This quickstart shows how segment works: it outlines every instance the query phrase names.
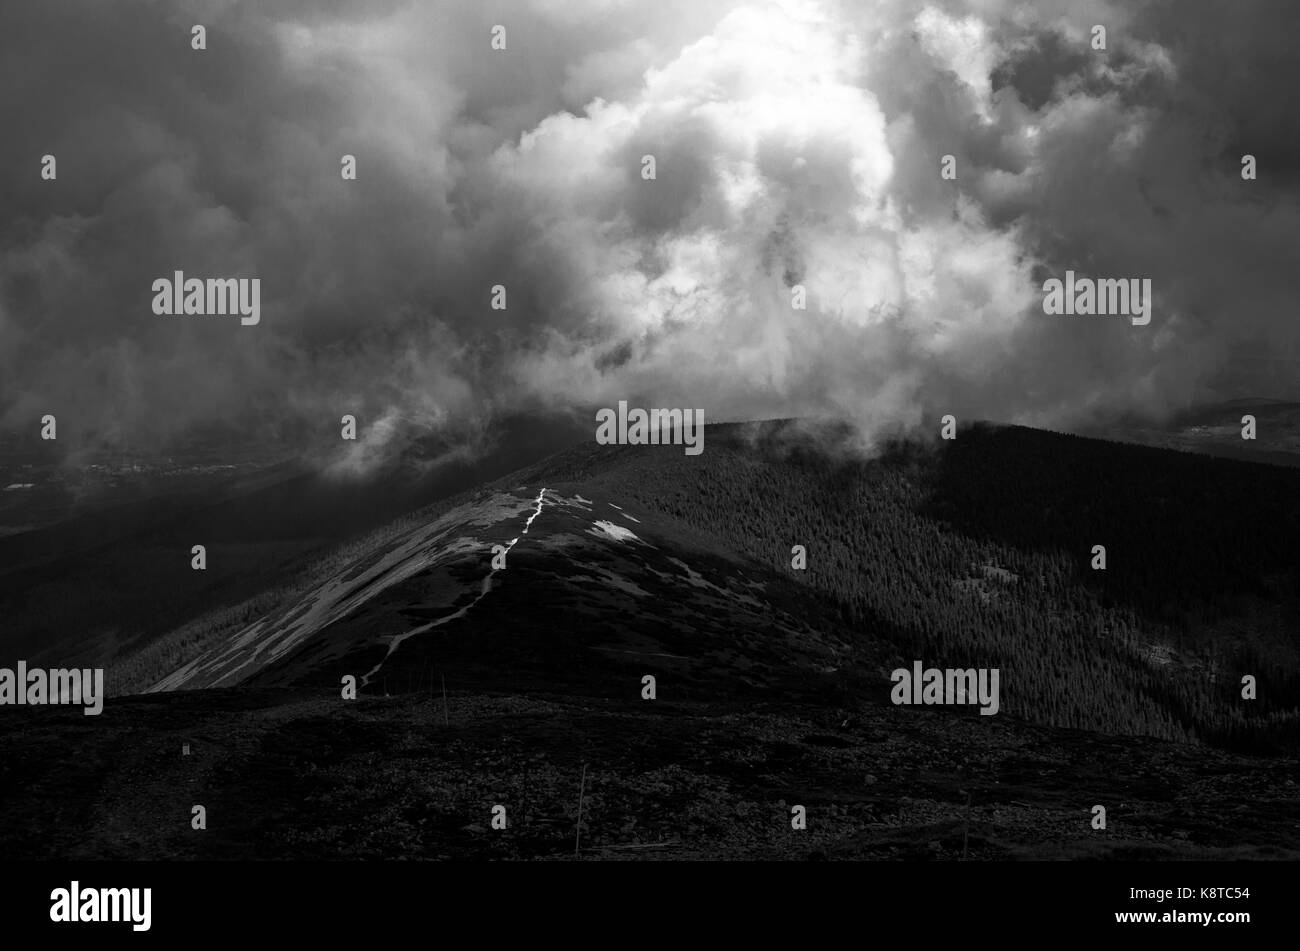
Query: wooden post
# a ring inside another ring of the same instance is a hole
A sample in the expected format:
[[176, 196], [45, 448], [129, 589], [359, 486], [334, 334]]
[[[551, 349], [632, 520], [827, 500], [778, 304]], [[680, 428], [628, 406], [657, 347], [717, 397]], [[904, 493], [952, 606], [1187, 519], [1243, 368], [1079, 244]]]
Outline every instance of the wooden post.
[[584, 802], [586, 764], [583, 765], [577, 816], [577, 821], [575, 829], [575, 860], [579, 860], [580, 827], [581, 828], [583, 800]]
[[445, 673], [442, 676], [442, 687], [444, 706], [444, 725], [449, 727], [449, 717], [447, 699], [445, 684]]
[[962, 860], [967, 861], [967, 852], [970, 812], [971, 798], [972, 794], [968, 791], [967, 795], [966, 812], [966, 820], [963, 837], [963, 853]]

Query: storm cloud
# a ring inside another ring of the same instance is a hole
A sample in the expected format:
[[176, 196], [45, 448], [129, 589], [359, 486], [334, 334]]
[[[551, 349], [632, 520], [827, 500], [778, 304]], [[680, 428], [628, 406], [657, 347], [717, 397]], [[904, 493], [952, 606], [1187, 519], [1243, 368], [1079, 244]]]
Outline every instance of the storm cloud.
[[[339, 417], [355, 413], [362, 433], [349, 464], [381, 461], [404, 431], [478, 432], [501, 414], [573, 412], [617, 404], [705, 407], [709, 420], [805, 415], [844, 416], [869, 434], [945, 413], [1067, 428], [1114, 411], [1158, 416], [1201, 399], [1296, 395], [1300, 140], [1288, 109], [1300, 8], [1269, 2], [804, 2], [561, 0], [502, 2], [67, 2], [9, 9], [0, 45], [4, 131], [0, 160], [0, 427], [26, 431], [54, 412], [62, 441], [158, 448], [215, 424], [286, 444], [336, 443]], [[1155, 292], [1152, 324], [1043, 314], [1041, 282], [1069, 269], [1099, 277], [1150, 278]], [[261, 278], [261, 323], [152, 314], [151, 282], [179, 270], [195, 276]], [[1258, 181], [1241, 180], [1242, 154], [1257, 156]], [[57, 157], [58, 180], [40, 180], [42, 155]], [[191, 50], [192, 25], [207, 27], [207, 50]], [[356, 155], [357, 180], [340, 178], [342, 155]], [[507, 287], [507, 310], [490, 308], [493, 285]], [[1106, 26], [1107, 49], [1090, 47], [1092, 26]], [[942, 156], [955, 157], [957, 180], [940, 178]], [[792, 309], [792, 286], [806, 287], [807, 309]], [[491, 49], [493, 26], [506, 27], [506, 50]], [[655, 156], [656, 179], [642, 179], [642, 156]]]

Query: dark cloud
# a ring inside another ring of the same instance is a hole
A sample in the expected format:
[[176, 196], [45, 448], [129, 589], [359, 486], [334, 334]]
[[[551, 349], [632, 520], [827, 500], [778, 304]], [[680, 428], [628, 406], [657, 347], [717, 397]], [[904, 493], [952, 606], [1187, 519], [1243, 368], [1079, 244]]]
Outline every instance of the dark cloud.
[[[1167, 412], [1195, 400], [1256, 393], [1300, 396], [1278, 365], [1299, 356], [1294, 315], [1300, 135], [1288, 112], [1297, 11], [1267, 3], [945, 2], [805, 3], [585, 0], [486, 3], [95, 3], [19, 4], [0, 39], [5, 125], [0, 154], [0, 426], [25, 429], [52, 412], [71, 441], [156, 447], [218, 423], [264, 439], [317, 442], [345, 411], [359, 416], [365, 437], [348, 466], [373, 464], [414, 431], [455, 432], [467, 442], [496, 414], [610, 405], [619, 399], [705, 407], [710, 418], [836, 414], [858, 421], [863, 434], [949, 412], [1065, 427], [1109, 411]], [[1040, 282], [1069, 268], [1101, 277], [1150, 277], [1158, 298], [1151, 326], [1042, 314]], [[259, 276], [263, 289], [261, 325], [152, 315], [150, 282], [179, 269], [192, 276]], [[1260, 181], [1239, 179], [1240, 152], [1258, 156]], [[58, 182], [38, 180], [40, 156], [58, 156]], [[1108, 26], [1108, 51], [1088, 48], [1091, 24]], [[189, 26], [208, 25], [208, 50], [190, 50]], [[341, 155], [357, 155], [358, 181], [339, 179]], [[508, 50], [492, 52], [489, 29], [506, 25]], [[492, 285], [508, 287], [508, 310], [489, 307]], [[808, 310], [791, 310], [792, 284], [807, 287]], [[939, 160], [956, 157], [958, 181], [940, 180]], [[656, 156], [657, 179], [642, 181], [641, 155]]]

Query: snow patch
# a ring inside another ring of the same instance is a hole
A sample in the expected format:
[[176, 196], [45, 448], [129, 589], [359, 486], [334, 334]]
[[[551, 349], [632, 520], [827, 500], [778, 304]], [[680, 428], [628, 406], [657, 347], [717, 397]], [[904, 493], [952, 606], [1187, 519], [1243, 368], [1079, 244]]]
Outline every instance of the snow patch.
[[589, 529], [587, 533], [600, 537], [604, 537], [610, 540], [621, 542], [632, 541], [641, 541], [637, 535], [630, 530], [605, 520], [598, 520], [593, 525], [593, 529]]

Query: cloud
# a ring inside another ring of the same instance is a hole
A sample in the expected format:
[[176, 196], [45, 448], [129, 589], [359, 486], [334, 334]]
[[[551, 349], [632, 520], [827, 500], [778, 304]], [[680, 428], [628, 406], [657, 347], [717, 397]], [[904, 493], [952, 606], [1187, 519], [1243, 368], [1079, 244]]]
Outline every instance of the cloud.
[[[61, 440], [158, 448], [213, 424], [319, 454], [345, 412], [357, 415], [364, 438], [335, 464], [357, 470], [382, 462], [414, 432], [454, 433], [471, 445], [500, 413], [575, 412], [627, 398], [648, 405], [705, 407], [709, 419], [838, 414], [870, 431], [958, 414], [1064, 427], [1119, 410], [1158, 415], [1204, 398], [1256, 394], [1300, 396], [1285, 362], [1299, 356], [1293, 308], [1299, 143], [1279, 104], [1295, 75], [1275, 9], [1256, 4], [944, 2], [517, 2], [486, 5], [334, 2], [26, 5], [0, 40], [7, 82], [0, 232], [0, 426], [29, 430], [44, 412], [59, 414]], [[260, 276], [264, 317], [257, 327], [150, 313], [151, 281], [179, 269], [196, 276]], [[1041, 280], [1069, 269], [1100, 277], [1151, 277], [1157, 306], [1151, 325], [1042, 314]], [[1259, 157], [1260, 181], [1242, 182], [1238, 162], [1246, 150]], [[39, 181], [40, 155], [58, 156], [58, 181]], [[190, 50], [189, 26], [208, 25], [208, 50]], [[341, 155], [357, 156], [358, 180], [340, 180]], [[1107, 51], [1090, 49], [1090, 28], [1107, 26]], [[492, 25], [507, 27], [507, 50], [489, 49]], [[507, 286], [508, 310], [488, 306], [495, 284]], [[957, 159], [957, 181], [938, 176], [944, 154]], [[792, 284], [807, 288], [807, 310], [792, 309]], [[642, 156], [655, 156], [656, 179], [642, 180]]]

